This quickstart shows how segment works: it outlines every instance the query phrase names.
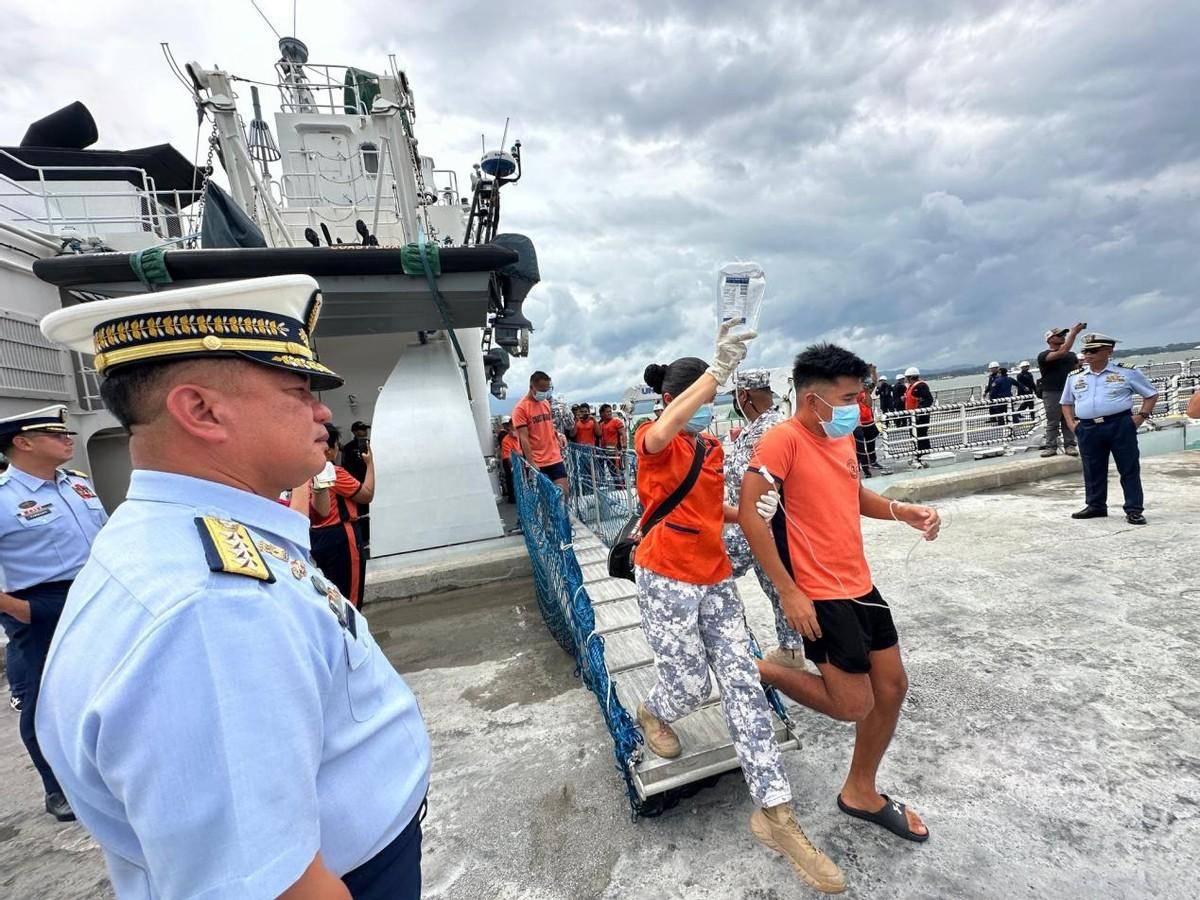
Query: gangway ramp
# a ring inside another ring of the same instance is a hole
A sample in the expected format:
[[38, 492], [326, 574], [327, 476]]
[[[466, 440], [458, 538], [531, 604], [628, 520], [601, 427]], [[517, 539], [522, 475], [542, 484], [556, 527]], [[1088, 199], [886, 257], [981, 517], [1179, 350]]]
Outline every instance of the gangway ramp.
[[[574, 518], [572, 545], [583, 576], [583, 585], [595, 615], [595, 633], [603, 638], [605, 665], [619, 701], [631, 716], [657, 681], [652, 652], [643, 635], [634, 583], [607, 575], [608, 548], [580, 521]], [[715, 675], [710, 671], [713, 692], [702, 707], [673, 724], [682, 746], [682, 754], [674, 759], [662, 759], [644, 747], [630, 757], [630, 779], [640, 801], [740, 767], [721, 708], [720, 696]], [[780, 750], [797, 749], [799, 741], [775, 708], [771, 714]]]

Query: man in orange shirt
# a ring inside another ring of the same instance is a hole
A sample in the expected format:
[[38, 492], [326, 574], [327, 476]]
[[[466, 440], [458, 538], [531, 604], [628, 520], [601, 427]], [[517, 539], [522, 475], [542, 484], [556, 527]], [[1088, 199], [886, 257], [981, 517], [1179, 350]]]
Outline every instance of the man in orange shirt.
[[565, 440], [555, 428], [553, 411], [549, 402], [553, 394], [552, 380], [546, 372], [536, 371], [531, 375], [529, 392], [515, 405], [512, 415], [512, 424], [516, 431], [522, 454], [526, 460], [553, 481], [561, 490], [565, 499], [569, 494], [569, 484], [563, 458], [562, 451]]
[[599, 423], [592, 416], [589, 403], [581, 403], [577, 408], [574, 441], [580, 444], [591, 446], [597, 446], [600, 430]]
[[[789, 623], [804, 636], [805, 656], [817, 665], [821, 676], [763, 661], [759, 666], [762, 677], [802, 704], [837, 719], [856, 722], [856, 741], [850, 769], [837, 802], [843, 813], [878, 824], [904, 839], [923, 843], [929, 832], [917, 813], [876, 790], [876, 773], [894, 732], [908, 684], [890, 609], [874, 585], [863, 548], [861, 517], [901, 521], [922, 532], [928, 541], [936, 538], [941, 521], [935, 509], [889, 501], [861, 485], [853, 435], [861, 417], [857, 399], [868, 371], [866, 363], [849, 351], [828, 343], [810, 346], [796, 358], [793, 375], [797, 412], [761, 438], [743, 481], [738, 520], [756, 558], [778, 590], [782, 609]], [[777, 487], [781, 506], [770, 524], [753, 513], [758, 497]]]
[[515, 493], [513, 481], [514, 476], [513, 463], [511, 457], [513, 453], [521, 456], [521, 449], [519, 441], [513, 432], [511, 417], [504, 416], [501, 423], [500, 442], [500, 453], [503, 470], [504, 489], [506, 500], [511, 503], [515, 503]]

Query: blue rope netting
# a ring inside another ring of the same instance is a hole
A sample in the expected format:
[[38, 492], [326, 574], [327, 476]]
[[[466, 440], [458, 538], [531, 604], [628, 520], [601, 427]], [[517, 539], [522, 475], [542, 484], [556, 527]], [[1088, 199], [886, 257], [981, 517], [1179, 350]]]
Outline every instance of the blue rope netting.
[[[695, 792], [697, 788], [715, 782], [715, 777], [642, 802], [633, 785], [630, 762], [643, 740], [635, 722], [617, 696], [615, 680], [608, 678], [603, 637], [595, 633], [595, 615], [573, 547], [572, 525], [561, 492], [545, 475], [529, 467], [520, 456], [514, 454], [514, 483], [518, 512], [533, 570], [538, 606], [546, 625], [560, 646], [576, 659], [576, 672], [595, 696], [613, 740], [616, 766], [624, 779], [633, 817], [655, 815]], [[636, 492], [636, 455], [628, 450], [622, 454], [582, 445], [570, 444], [565, 457], [572, 486], [571, 510], [609, 547], [629, 517], [642, 511]], [[776, 688], [764, 685], [766, 696], [774, 712], [790, 728], [791, 720]], [[761, 659], [762, 653], [752, 631], [747, 627], [752, 652]]]
[[594, 613], [572, 545], [571, 523], [560, 491], [547, 477], [526, 465], [521, 457], [514, 454], [514, 483], [518, 510], [533, 570], [538, 605], [546, 625], [561, 647], [576, 659], [576, 672], [596, 697], [613, 740], [616, 766], [624, 779], [633, 817], [643, 814], [643, 805], [635, 791], [630, 772], [630, 761], [642, 742], [642, 737], [633, 719], [618, 699], [615, 682], [608, 678], [603, 637], [596, 634]]

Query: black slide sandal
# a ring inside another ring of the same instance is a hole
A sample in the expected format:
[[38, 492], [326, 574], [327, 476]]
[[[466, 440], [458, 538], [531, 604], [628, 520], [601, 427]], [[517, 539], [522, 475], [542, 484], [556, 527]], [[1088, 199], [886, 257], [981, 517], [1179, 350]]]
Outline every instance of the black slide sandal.
[[875, 813], [853, 808], [844, 803], [839, 793], [836, 804], [843, 813], [878, 825], [900, 837], [913, 842], [922, 843], [928, 839], [930, 833], [918, 834], [910, 829], [906, 815], [906, 805], [892, 800], [886, 794], [882, 794], [885, 801], [883, 808]]

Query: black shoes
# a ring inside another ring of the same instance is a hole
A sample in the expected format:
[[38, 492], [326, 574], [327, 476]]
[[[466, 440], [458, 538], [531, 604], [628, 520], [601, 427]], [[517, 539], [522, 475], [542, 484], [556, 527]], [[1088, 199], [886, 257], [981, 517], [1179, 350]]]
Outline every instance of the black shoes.
[[1126, 518], [1127, 522], [1132, 525], [1146, 525], [1147, 521], [1142, 513], [1138, 512], [1133, 513], [1127, 513]]
[[1086, 507], [1070, 516], [1074, 519], [1087, 519], [1105, 517], [1108, 515], [1107, 510], [1093, 507]]
[[59, 792], [54, 792], [46, 795], [45, 800], [45, 805], [46, 811], [55, 817], [58, 821], [63, 822], [75, 821], [76, 817], [63, 793]]

